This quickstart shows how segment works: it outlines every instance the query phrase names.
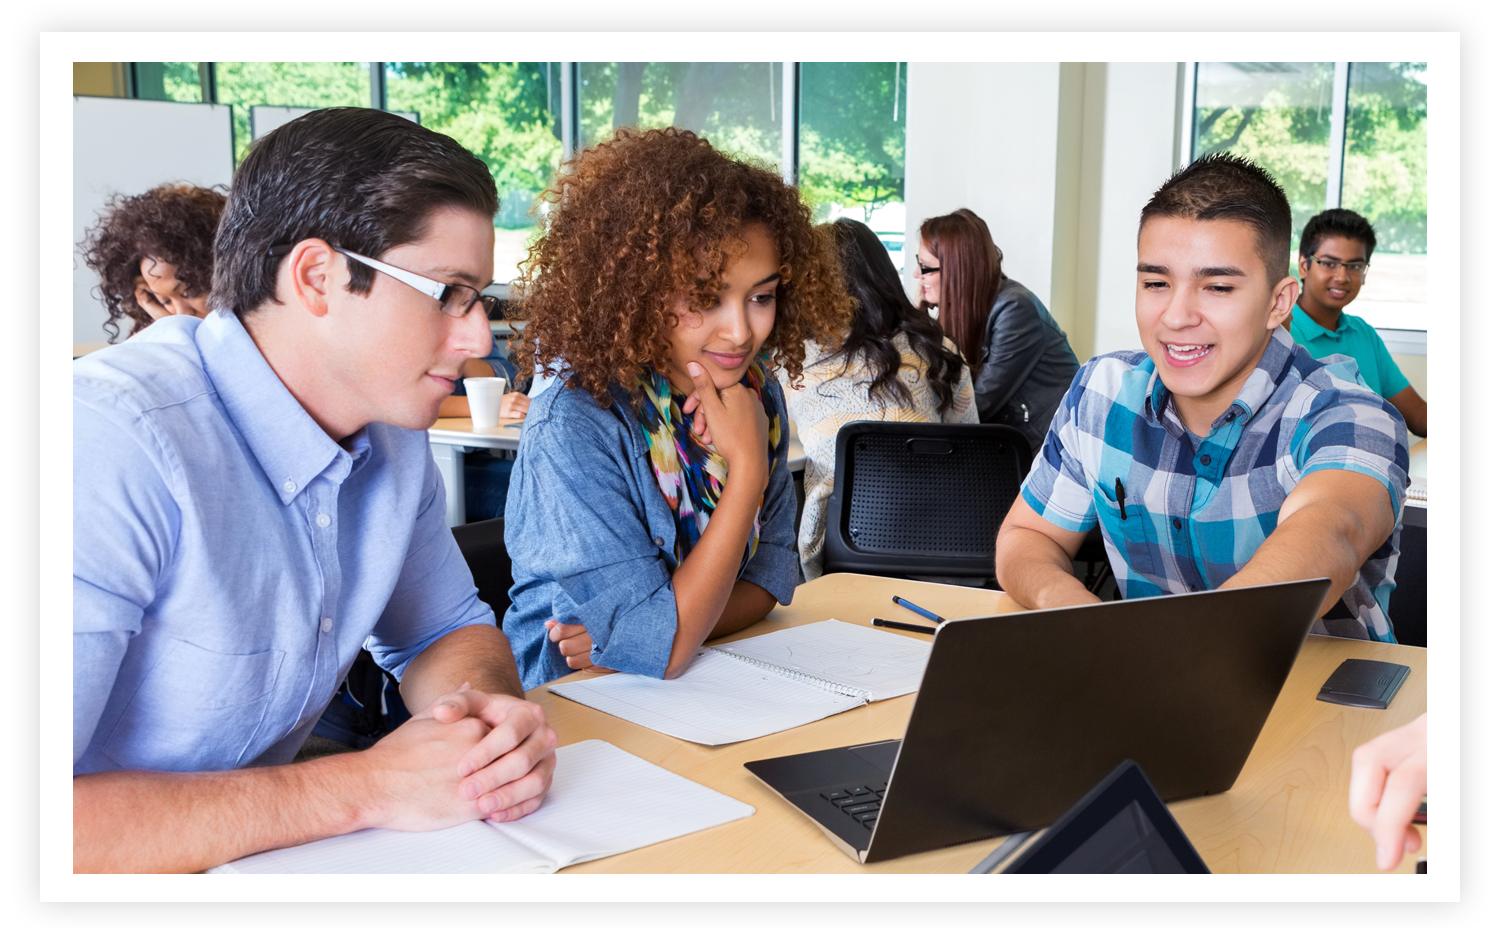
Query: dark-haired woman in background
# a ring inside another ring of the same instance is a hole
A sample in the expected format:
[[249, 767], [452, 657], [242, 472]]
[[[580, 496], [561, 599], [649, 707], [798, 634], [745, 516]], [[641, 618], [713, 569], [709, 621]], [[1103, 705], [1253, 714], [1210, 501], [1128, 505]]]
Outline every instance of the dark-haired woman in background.
[[804, 478], [805, 502], [797, 540], [803, 574], [808, 581], [822, 574], [827, 502], [833, 487], [836, 433], [841, 425], [858, 420], [966, 423], [979, 423], [968, 368], [938, 324], [925, 312], [912, 306], [883, 244], [867, 226], [852, 220], [840, 219], [831, 224], [845, 281], [857, 304], [848, 332], [839, 348], [831, 349], [809, 342], [801, 390], [784, 383], [788, 407], [808, 458]]
[[970, 210], [964, 209], [926, 220], [921, 225], [916, 276], [921, 284], [921, 309], [937, 307], [943, 331], [953, 340], [973, 370], [974, 390], [980, 422], [1011, 425], [1025, 434], [1034, 452], [1040, 448], [1053, 415], [1080, 365], [1065, 335], [1038, 298], [1024, 286], [1001, 271], [1002, 254], [993, 241], [986, 223]]
[[83, 244], [85, 262], [101, 278], [98, 293], [110, 315], [104, 326], [112, 343], [119, 336], [121, 320], [129, 321], [131, 336], [163, 316], [184, 314], [205, 318], [214, 265], [212, 244], [227, 197], [221, 192], [186, 184], [165, 184], [135, 196], [116, 195], [108, 202], [99, 223], [90, 230]]

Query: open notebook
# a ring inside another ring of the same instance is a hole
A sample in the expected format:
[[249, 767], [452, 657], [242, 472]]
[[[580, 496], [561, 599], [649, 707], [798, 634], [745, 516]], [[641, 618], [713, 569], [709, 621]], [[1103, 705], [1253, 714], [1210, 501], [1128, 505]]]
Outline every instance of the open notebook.
[[443, 830], [419, 833], [374, 829], [253, 855], [208, 870], [214, 873], [546, 873], [571, 865], [643, 847], [749, 816], [755, 808], [643, 760], [608, 743], [590, 740], [558, 748], [554, 782], [541, 808], [517, 822], [505, 824], [474, 821]]
[[588, 706], [678, 738], [713, 746], [754, 738], [809, 723], [865, 703], [913, 692], [919, 686], [931, 643], [830, 619], [700, 650], [688, 669], [678, 679], [662, 680], [634, 674], [617, 674], [549, 686], [551, 692]]

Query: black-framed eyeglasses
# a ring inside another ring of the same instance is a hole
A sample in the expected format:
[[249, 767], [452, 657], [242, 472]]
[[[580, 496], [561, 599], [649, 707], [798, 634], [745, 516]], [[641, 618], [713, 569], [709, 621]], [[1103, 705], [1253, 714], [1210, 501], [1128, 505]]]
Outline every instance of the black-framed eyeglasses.
[[1336, 273], [1340, 266], [1346, 268], [1353, 276], [1362, 278], [1368, 271], [1369, 263], [1364, 261], [1345, 262], [1323, 257], [1317, 257], [1312, 260], [1325, 271], [1330, 274]]
[[[465, 317], [477, 301], [481, 303], [488, 318], [501, 305], [501, 299], [496, 296], [483, 294], [477, 289], [469, 285], [440, 282], [416, 273], [334, 246], [336, 251], [375, 270], [379, 271], [437, 300], [441, 312], [451, 317], [460, 318]], [[290, 252], [292, 245], [278, 245], [271, 248], [268, 253], [270, 257], [280, 258]]]
[[941, 266], [926, 266], [919, 261], [917, 267], [921, 275], [924, 276], [938, 272], [941, 270]]

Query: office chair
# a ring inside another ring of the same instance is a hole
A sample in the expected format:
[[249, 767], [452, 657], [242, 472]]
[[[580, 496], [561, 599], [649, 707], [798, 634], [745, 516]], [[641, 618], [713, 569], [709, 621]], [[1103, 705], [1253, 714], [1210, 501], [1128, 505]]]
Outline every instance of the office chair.
[[1395, 577], [1395, 585], [1388, 602], [1388, 614], [1397, 642], [1403, 645], [1427, 647], [1427, 526], [1408, 524], [1403, 525], [1399, 540], [1400, 548]]
[[453, 535], [469, 567], [477, 588], [479, 598], [494, 610], [498, 624], [511, 603], [508, 592], [513, 583], [512, 562], [505, 547], [503, 518], [494, 518], [451, 527]]
[[1016, 428], [996, 424], [947, 424], [861, 421], [844, 425], [837, 433], [834, 486], [828, 509], [824, 562], [825, 573], [845, 571], [900, 577], [934, 576], [991, 579], [994, 574], [995, 539], [999, 526], [1018, 494], [1031, 456], [1027, 440]]

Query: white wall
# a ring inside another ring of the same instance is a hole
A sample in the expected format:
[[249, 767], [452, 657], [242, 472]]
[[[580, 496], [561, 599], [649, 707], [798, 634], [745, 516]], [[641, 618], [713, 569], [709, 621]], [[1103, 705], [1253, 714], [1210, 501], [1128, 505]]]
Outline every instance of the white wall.
[[1058, 142], [1059, 63], [932, 63], [912, 62], [908, 79], [906, 268], [913, 270], [921, 220], [966, 206], [984, 218], [1004, 255], [1003, 271], [1028, 286], [1051, 310], [1053, 248]]
[[907, 141], [907, 272], [912, 271], [921, 220], [966, 206], [985, 218], [1005, 255], [1004, 270], [1035, 292], [1064, 328], [1080, 357], [1140, 346], [1134, 322], [1135, 236], [1140, 208], [1176, 167], [1175, 136], [1178, 116], [1177, 63], [912, 63], [909, 75]]

